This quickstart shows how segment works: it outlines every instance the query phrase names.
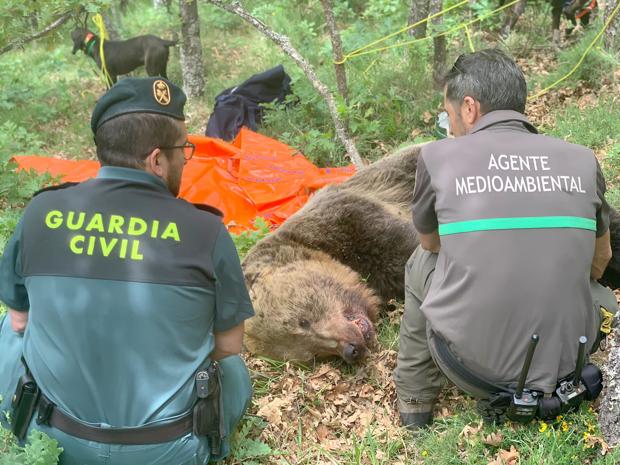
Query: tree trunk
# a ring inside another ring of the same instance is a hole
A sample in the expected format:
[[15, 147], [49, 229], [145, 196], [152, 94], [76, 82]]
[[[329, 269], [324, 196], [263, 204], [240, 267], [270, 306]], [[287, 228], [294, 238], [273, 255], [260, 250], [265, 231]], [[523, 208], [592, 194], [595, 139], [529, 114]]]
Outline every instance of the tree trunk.
[[289, 38], [275, 32], [262, 22], [248, 13], [237, 0], [230, 3], [219, 0], [207, 0], [207, 2], [219, 7], [240, 17], [244, 20], [249, 23], [274, 42], [299, 65], [317, 92], [323, 97], [326, 102], [336, 130], [337, 135], [345, 147], [348, 156], [358, 169], [364, 167], [365, 165], [358, 152], [354, 142], [350, 137], [346, 125], [339, 116], [333, 95], [327, 87], [318, 78], [312, 66], [292, 45]]
[[[614, 16], [605, 32], [604, 40], [605, 48], [620, 58], [620, 11], [617, 11]], [[604, 7], [604, 20], [607, 21], [610, 17], [618, 5], [618, 0], [606, 0]], [[603, 10], [602, 5], [601, 6], [601, 10]]]
[[[505, 14], [505, 18], [501, 29], [501, 33], [502, 37], [506, 38], [510, 34], [519, 18], [525, 10], [527, 2], [527, 0], [520, 0], [517, 4], [510, 8], [508, 8]], [[505, 5], [505, 1], [500, 2], [501, 6]]]
[[609, 354], [607, 364], [603, 369], [606, 388], [600, 405], [599, 414], [599, 423], [602, 433], [609, 445], [613, 447], [620, 444], [620, 332], [617, 328], [608, 338], [607, 350]]
[[110, 40], [119, 40], [120, 36], [114, 22], [109, 14], [102, 14], [104, 24]]
[[340, 63], [343, 59], [342, 45], [340, 36], [333, 13], [333, 9], [332, 0], [321, 0], [325, 15], [326, 23], [328, 27], [332, 45], [334, 59], [336, 63], [334, 63], [335, 72], [338, 90], [345, 102], [348, 101], [348, 91], [345, 65], [344, 63]]
[[[408, 25], [410, 26], [428, 17], [429, 13], [429, 0], [412, 0], [411, 7], [408, 19]], [[416, 38], [421, 38], [426, 36], [427, 26], [427, 22], [423, 22], [423, 23], [413, 28], [408, 30], [408, 34]]]
[[181, 46], [181, 64], [184, 90], [188, 97], [195, 97], [203, 95], [205, 83], [203, 72], [202, 45], [201, 47], [199, 20], [197, 5], [197, 0], [179, 0], [182, 39]]
[[[433, 78], [437, 86], [440, 86], [445, 70], [447, 56], [446, 41], [446, 36], [442, 35], [433, 39], [434, 50], [433, 67]], [[437, 13], [443, 9], [443, 0], [430, 0], [430, 15]], [[443, 23], [443, 16], [438, 16], [432, 20], [432, 24], [439, 25]]]

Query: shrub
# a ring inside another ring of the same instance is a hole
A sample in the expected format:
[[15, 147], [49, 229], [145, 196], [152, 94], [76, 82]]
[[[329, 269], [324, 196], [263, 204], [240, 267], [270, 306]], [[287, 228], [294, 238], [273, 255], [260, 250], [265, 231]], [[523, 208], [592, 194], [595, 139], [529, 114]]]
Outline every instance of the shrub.
[[17, 443], [14, 436], [9, 430], [5, 429], [0, 426], [0, 465], [56, 465], [58, 461], [63, 449], [59, 447], [58, 442], [41, 432], [34, 430], [29, 434], [26, 445], [22, 448]]

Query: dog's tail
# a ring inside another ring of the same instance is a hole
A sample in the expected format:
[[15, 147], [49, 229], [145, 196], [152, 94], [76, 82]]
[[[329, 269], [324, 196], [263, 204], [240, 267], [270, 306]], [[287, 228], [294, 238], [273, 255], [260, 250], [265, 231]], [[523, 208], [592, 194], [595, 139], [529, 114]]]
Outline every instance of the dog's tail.
[[169, 47], [177, 45], [178, 41], [179, 40], [166, 40], [162, 39], [162, 44], [167, 47]]

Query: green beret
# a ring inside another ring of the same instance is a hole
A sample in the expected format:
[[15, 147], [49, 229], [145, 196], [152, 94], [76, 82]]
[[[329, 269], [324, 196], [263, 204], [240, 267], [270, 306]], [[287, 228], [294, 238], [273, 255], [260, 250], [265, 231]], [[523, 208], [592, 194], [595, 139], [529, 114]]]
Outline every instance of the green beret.
[[186, 101], [184, 91], [163, 77], [149, 77], [147, 78], [124, 78], [119, 81], [98, 100], [92, 114], [91, 121], [91, 127], [94, 134], [104, 122], [121, 115], [131, 113], [155, 113], [165, 115], [180, 120], [184, 120], [183, 108]]

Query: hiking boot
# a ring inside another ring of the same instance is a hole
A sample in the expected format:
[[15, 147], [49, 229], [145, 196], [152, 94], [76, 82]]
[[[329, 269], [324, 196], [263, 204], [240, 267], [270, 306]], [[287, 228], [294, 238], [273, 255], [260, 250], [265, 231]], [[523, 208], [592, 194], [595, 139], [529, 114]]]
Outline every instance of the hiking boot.
[[398, 402], [399, 413], [401, 425], [405, 427], [410, 431], [415, 432], [432, 424], [434, 403], [423, 403], [414, 401], [406, 402], [399, 399]]

